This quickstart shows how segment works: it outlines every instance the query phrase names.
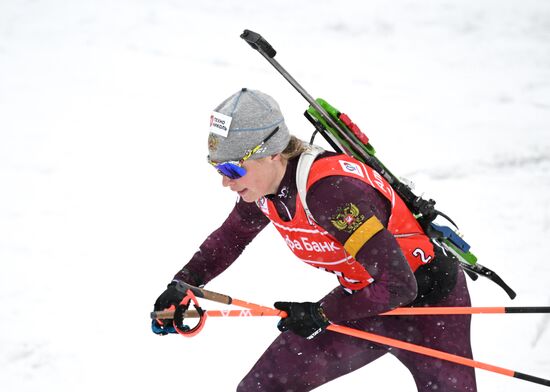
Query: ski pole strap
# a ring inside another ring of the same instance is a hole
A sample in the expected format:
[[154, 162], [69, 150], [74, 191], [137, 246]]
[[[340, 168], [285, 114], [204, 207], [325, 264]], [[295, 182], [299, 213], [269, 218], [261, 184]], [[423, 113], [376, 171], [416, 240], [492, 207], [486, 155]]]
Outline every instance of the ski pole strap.
[[[201, 331], [204, 326], [207, 316], [203, 309], [199, 305], [197, 300], [195, 296], [191, 290], [188, 290], [186, 295], [183, 299], [181, 303], [175, 308], [173, 315], [173, 325], [177, 333], [184, 336], [188, 337], [192, 337]], [[198, 315], [199, 319], [198, 323], [192, 328], [184, 324], [183, 323], [185, 314], [188, 310], [189, 306], [192, 302], [195, 308]]]

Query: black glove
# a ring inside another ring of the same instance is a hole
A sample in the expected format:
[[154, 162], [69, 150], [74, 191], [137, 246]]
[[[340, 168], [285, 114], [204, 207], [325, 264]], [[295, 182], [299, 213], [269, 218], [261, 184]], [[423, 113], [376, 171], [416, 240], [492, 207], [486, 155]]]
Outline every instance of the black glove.
[[171, 282], [167, 287], [167, 288], [157, 299], [154, 305], [154, 311], [159, 311], [167, 309], [172, 305], [177, 306], [182, 301], [186, 294], [176, 289], [177, 282]]
[[[184, 298], [185, 294], [176, 289], [177, 282], [173, 282], [168, 285], [166, 290], [158, 297], [154, 305], [154, 311], [161, 311], [169, 308], [173, 305], [175, 306], [179, 305]], [[164, 319], [162, 320], [153, 320], [151, 328], [154, 333], [158, 335], [165, 335], [169, 333], [177, 333], [174, 327], [171, 319]]]
[[313, 338], [320, 333], [325, 330], [330, 323], [323, 311], [322, 307], [318, 303], [306, 302], [301, 303], [295, 302], [277, 302], [273, 305], [276, 309], [284, 311], [287, 313], [287, 317], [280, 320], [277, 327], [282, 333], [289, 330], [302, 337], [309, 339]]

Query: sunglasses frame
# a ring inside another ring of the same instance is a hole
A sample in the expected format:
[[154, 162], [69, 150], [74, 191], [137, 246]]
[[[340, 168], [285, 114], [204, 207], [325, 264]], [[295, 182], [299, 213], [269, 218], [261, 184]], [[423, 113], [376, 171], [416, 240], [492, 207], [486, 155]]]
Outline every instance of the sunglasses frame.
[[210, 156], [207, 157], [209, 164], [215, 167], [219, 174], [220, 174], [231, 179], [238, 179], [246, 175], [246, 169], [241, 165], [261, 149], [279, 130], [279, 126], [277, 126], [270, 134], [257, 145], [250, 149], [246, 150], [245, 155], [238, 161], [233, 161], [215, 162], [210, 159]]

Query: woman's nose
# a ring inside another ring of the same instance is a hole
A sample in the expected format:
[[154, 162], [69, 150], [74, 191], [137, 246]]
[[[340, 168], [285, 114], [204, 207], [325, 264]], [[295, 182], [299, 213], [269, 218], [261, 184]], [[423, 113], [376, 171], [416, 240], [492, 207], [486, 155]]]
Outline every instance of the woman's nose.
[[226, 176], [222, 176], [222, 184], [224, 187], [228, 187], [230, 185], [231, 179]]

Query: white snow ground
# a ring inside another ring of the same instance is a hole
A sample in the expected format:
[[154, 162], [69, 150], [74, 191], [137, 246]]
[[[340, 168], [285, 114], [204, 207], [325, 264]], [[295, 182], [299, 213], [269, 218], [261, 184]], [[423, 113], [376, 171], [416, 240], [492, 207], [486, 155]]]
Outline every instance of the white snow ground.
[[[221, 187], [219, 176], [205, 163], [207, 118], [211, 108], [243, 85], [270, 93], [280, 102], [292, 132], [307, 140], [312, 129], [303, 117], [305, 102], [264, 59], [238, 37], [245, 27], [260, 32], [279, 52], [276, 59], [315, 96], [323, 96], [366, 129], [382, 160], [395, 172], [415, 180], [418, 190], [438, 201], [438, 206], [456, 220], [482, 263], [498, 272], [519, 294], [513, 302], [488, 279], [470, 283], [474, 306], [522, 306], [549, 305], [550, 159], [550, 2], [542, 0], [344, 1], [319, 0], [315, 2], [187, 1], [116, 1], [1, 0], [0, 9], [0, 384], [3, 391], [72, 391], [173, 389], [231, 391], [277, 333], [274, 318], [209, 320], [203, 332], [195, 338], [153, 336], [147, 318], [153, 302], [175, 272], [187, 261], [201, 242], [225, 217], [236, 198]], [[316, 300], [336, 284], [333, 278], [296, 262], [272, 229], [268, 227], [225, 274], [208, 288], [268, 306], [278, 299]], [[473, 343], [476, 360], [550, 379], [550, 317], [542, 315], [477, 315], [473, 323]], [[348, 389], [415, 391], [407, 370], [389, 355], [367, 367], [322, 387], [318, 391], [339, 391]], [[477, 372], [480, 391], [541, 391], [545, 387], [481, 370]]]

